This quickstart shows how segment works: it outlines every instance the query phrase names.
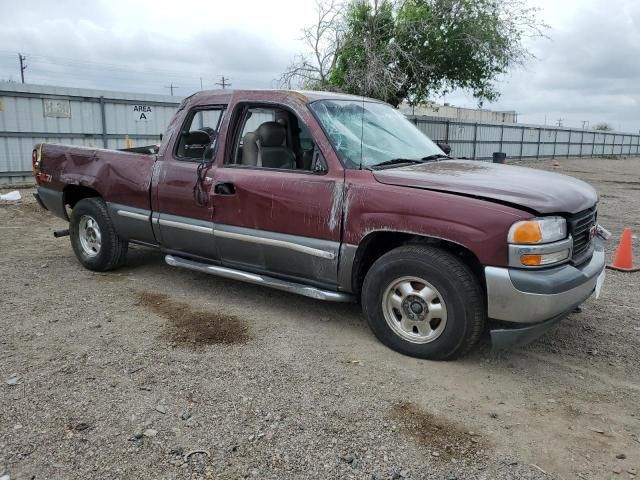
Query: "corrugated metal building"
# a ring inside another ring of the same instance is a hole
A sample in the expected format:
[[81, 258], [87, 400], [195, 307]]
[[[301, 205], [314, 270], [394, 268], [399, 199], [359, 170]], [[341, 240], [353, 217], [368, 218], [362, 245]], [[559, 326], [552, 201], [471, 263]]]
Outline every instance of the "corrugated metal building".
[[122, 148], [159, 143], [159, 136], [165, 129], [176, 110], [181, 98], [161, 95], [153, 95], [23, 84], [8, 82], [0, 82], [0, 184], [32, 182], [30, 158], [34, 144], [42, 142], [61, 143], [108, 148]]
[[[104, 91], [0, 82], [0, 185], [32, 183], [31, 166], [31, 152], [34, 144], [43, 142], [72, 144], [105, 148], [124, 148], [156, 144], [179, 105], [180, 97]], [[616, 132], [606, 132], [558, 127], [518, 124], [505, 121], [496, 122], [408, 115], [418, 128], [435, 141], [450, 143], [454, 156], [486, 160], [491, 158], [493, 152], [505, 152], [509, 158], [533, 158], [640, 154], [640, 135]], [[270, 119], [270, 115], [257, 112], [251, 119], [250, 129]]]
[[517, 111], [495, 111], [483, 109], [475, 109], [452, 106], [448, 104], [441, 105], [434, 102], [428, 102], [414, 106], [409, 105], [406, 101], [399, 105], [399, 110], [406, 115], [437, 117], [453, 119], [461, 121], [495, 123], [517, 123]]

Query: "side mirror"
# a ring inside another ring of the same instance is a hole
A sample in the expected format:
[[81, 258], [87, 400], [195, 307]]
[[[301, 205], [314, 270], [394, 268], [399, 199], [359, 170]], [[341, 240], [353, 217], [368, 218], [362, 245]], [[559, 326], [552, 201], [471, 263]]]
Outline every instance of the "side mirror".
[[451, 148], [449, 144], [443, 143], [437, 143], [438, 147], [447, 155], [449, 155], [451, 152]]
[[328, 168], [326, 162], [323, 156], [316, 145], [315, 149], [312, 162], [312, 171], [316, 174], [323, 174], [327, 172]]
[[201, 146], [210, 144], [212, 140], [207, 132], [200, 130], [196, 130], [183, 134], [185, 135], [184, 146], [192, 146], [196, 145]]

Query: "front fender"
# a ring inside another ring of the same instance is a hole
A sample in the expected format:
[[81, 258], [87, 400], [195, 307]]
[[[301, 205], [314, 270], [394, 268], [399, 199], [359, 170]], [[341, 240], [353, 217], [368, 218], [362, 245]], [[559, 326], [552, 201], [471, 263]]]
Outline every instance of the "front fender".
[[516, 221], [531, 217], [529, 213], [518, 209], [482, 199], [445, 193], [376, 183], [372, 184], [352, 183], [347, 185], [345, 200], [344, 229], [344, 243], [350, 245], [359, 245], [371, 232], [389, 231], [439, 239], [458, 244], [473, 253], [482, 265], [506, 266], [508, 262], [507, 237], [510, 226]]

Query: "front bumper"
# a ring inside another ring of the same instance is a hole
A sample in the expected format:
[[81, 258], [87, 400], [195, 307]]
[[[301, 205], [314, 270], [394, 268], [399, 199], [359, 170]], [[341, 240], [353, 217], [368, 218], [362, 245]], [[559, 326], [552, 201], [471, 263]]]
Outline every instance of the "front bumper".
[[490, 319], [503, 321], [514, 328], [525, 329], [529, 333], [537, 332], [537, 337], [547, 329], [539, 330], [544, 325], [549, 327], [587, 299], [594, 291], [598, 278], [605, 266], [604, 248], [599, 241], [594, 240], [594, 251], [590, 261], [579, 267], [568, 265], [542, 270], [526, 270], [492, 267], [485, 267], [488, 315]]

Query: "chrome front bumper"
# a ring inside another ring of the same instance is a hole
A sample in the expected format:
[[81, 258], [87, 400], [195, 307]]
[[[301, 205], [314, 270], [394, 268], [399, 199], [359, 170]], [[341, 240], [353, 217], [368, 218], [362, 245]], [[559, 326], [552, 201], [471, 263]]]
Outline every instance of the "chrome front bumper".
[[[492, 267], [485, 267], [488, 315], [490, 319], [523, 324], [534, 324], [548, 321], [569, 312], [583, 302], [593, 293], [598, 278], [605, 266], [604, 247], [594, 239], [594, 252], [590, 261], [579, 268], [570, 265], [566, 265], [544, 270], [526, 270]], [[523, 327], [530, 325], [517, 325]]]

